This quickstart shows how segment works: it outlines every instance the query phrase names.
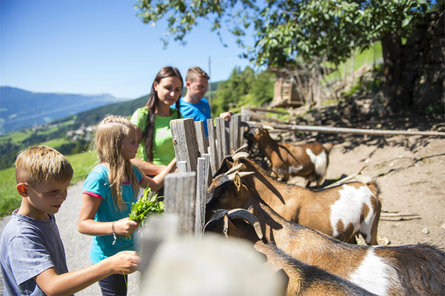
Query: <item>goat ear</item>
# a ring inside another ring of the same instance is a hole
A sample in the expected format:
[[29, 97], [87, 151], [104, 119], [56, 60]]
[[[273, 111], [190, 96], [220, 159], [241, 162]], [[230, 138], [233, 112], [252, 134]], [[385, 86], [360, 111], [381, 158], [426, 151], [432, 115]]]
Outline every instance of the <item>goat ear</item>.
[[238, 192], [241, 190], [242, 183], [240, 175], [237, 173], [236, 172], [234, 179], [234, 181], [233, 181], [235, 185]]

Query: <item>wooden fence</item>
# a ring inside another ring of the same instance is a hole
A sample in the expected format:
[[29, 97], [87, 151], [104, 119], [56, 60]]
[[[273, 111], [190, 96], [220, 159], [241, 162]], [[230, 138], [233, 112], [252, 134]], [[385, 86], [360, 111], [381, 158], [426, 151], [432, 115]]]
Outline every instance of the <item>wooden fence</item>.
[[197, 236], [202, 235], [204, 223], [206, 191], [212, 176], [220, 166], [222, 160], [229, 155], [243, 144], [243, 127], [241, 123], [241, 115], [233, 115], [230, 121], [219, 118], [207, 120], [208, 137], [205, 136], [203, 121], [196, 122], [192, 119], [182, 119], [172, 120], [170, 124], [177, 162], [178, 173], [167, 175], [164, 182], [165, 210], [165, 214], [176, 214], [178, 218], [178, 235], [186, 235], [193, 234]]

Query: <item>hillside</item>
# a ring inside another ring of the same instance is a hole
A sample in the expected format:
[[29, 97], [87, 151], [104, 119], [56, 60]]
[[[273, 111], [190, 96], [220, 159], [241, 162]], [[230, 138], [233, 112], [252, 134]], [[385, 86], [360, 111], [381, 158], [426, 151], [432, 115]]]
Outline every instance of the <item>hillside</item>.
[[32, 92], [14, 87], [2, 86], [0, 89], [0, 135], [19, 130], [48, 123], [52, 121], [66, 117], [84, 111], [119, 101], [122, 101], [109, 94], [91, 95], [60, 93], [44, 93]]
[[110, 104], [85, 111], [59, 119], [47, 124], [6, 134], [0, 137], [0, 151], [2, 156], [0, 162], [0, 169], [8, 168], [12, 166], [16, 156], [19, 151], [29, 146], [39, 144], [45, 144], [55, 148], [65, 155], [81, 152], [87, 150], [90, 144], [91, 129], [89, 127], [95, 125], [108, 114], [127, 116], [131, 115], [135, 109], [142, 106], [146, 103], [147, 97], [145, 96], [134, 100]]

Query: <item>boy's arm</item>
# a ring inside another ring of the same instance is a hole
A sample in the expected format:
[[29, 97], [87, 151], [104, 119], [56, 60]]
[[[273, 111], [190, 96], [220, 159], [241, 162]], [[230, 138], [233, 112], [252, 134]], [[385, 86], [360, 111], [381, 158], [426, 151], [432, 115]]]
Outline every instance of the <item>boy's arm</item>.
[[141, 187], [146, 188], [148, 185], [153, 191], [157, 191], [162, 188], [164, 181], [165, 176], [174, 170], [175, 170], [176, 166], [176, 158], [174, 158], [161, 172], [154, 177], [152, 178], [145, 176], [144, 177], [141, 183]]
[[48, 269], [36, 276], [35, 280], [44, 293], [48, 295], [69, 295], [77, 292], [106, 277], [113, 274], [130, 274], [137, 270], [140, 258], [135, 251], [122, 251], [115, 255], [107, 258], [98, 263], [77, 271], [65, 273], [58, 275], [54, 267], [49, 269]]

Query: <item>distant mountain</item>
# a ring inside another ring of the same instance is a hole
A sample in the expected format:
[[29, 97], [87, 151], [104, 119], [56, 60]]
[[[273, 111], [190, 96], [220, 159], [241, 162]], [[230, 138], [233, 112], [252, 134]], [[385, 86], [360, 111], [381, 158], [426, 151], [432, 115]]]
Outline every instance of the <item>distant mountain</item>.
[[91, 95], [56, 93], [42, 93], [32, 92], [17, 88], [5, 86], [0, 86], [0, 135], [14, 131], [46, 123], [98, 107], [121, 101], [123, 99], [118, 99], [109, 94]]
[[148, 96], [143, 96], [139, 98], [132, 100], [110, 104], [95, 108], [88, 111], [81, 112], [54, 122], [52, 123], [59, 124], [65, 122], [72, 122], [71, 128], [77, 128], [82, 125], [88, 126], [89, 125], [97, 125], [105, 116], [110, 115], [131, 116], [137, 108], [143, 107], [147, 103]]
[[[73, 131], [77, 132], [92, 126], [96, 126], [106, 115], [112, 115], [131, 116], [136, 109], [145, 106], [149, 95], [145, 95], [136, 99], [110, 103], [105, 103], [101, 106], [73, 114], [67, 115], [63, 117], [41, 125], [27, 128], [20, 128], [16, 127], [14, 132], [10, 132], [0, 136], [0, 170], [13, 166], [17, 153], [29, 146], [43, 143], [58, 139], [57, 144], [52, 143], [53, 147], [63, 154], [68, 155], [85, 151], [90, 148], [91, 140], [75, 138], [72, 135]], [[0, 114], [5, 113], [6, 106], [3, 94], [5, 87], [0, 87]], [[23, 107], [28, 109], [32, 108], [33, 104], [26, 105], [19, 102]], [[54, 108], [61, 108], [64, 104], [56, 102]], [[8, 88], [19, 92], [30, 93], [19, 89]], [[30, 118], [36, 117], [33, 113], [27, 113]], [[36, 114], [40, 114], [47, 111], [42, 109]], [[77, 100], [84, 96], [77, 95]], [[5, 124], [3, 117], [0, 124]], [[36, 108], [42, 106], [39, 103]]]

